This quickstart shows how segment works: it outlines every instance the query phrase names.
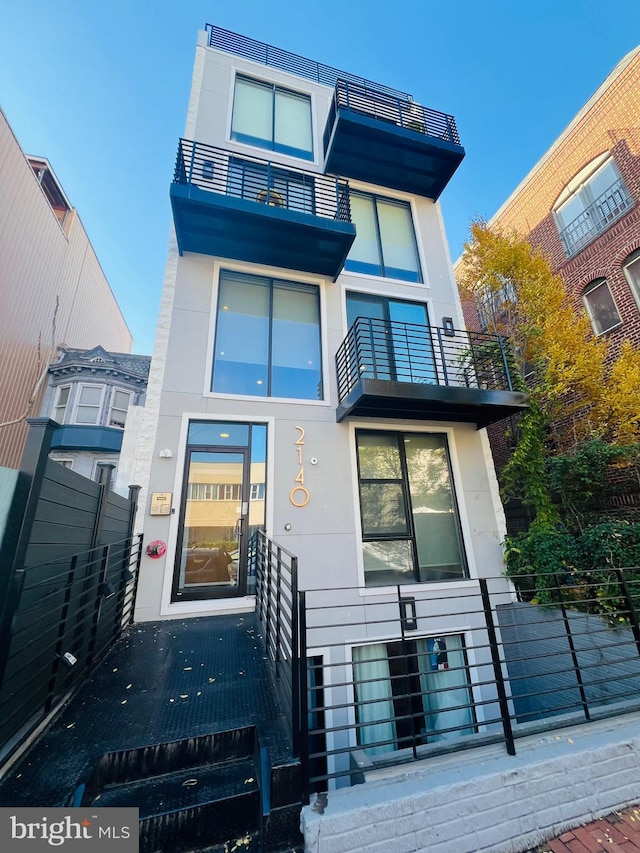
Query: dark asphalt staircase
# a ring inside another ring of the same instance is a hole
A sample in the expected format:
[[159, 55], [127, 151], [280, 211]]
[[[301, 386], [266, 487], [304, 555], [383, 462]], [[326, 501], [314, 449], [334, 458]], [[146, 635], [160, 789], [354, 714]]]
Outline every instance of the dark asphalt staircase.
[[301, 804], [299, 763], [294, 761], [272, 768], [267, 747], [261, 746], [256, 727], [252, 725], [207, 735], [103, 754], [87, 781], [76, 789], [72, 805], [101, 807], [132, 806], [140, 809], [140, 853], [165, 853], [169, 851], [208, 851], [212, 853], [229, 853], [233, 850], [241, 850], [245, 853], [302, 850], [302, 837], [298, 828]]

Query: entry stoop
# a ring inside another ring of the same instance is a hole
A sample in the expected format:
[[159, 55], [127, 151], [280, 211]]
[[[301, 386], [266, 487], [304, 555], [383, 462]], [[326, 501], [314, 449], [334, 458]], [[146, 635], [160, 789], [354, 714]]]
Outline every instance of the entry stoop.
[[301, 805], [300, 766], [298, 761], [271, 767], [267, 747], [261, 746], [255, 725], [202, 736], [107, 753], [102, 756], [88, 779], [75, 790], [72, 805], [100, 807], [127, 806], [140, 808], [140, 853], [165, 853], [169, 851], [205, 851], [222, 853], [238, 847], [247, 853], [303, 850], [303, 844], [299, 826]]

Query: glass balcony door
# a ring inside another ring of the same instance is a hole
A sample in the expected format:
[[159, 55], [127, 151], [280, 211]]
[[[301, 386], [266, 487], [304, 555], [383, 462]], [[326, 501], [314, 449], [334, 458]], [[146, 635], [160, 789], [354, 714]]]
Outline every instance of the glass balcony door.
[[401, 382], [437, 384], [437, 378], [426, 305], [353, 292], [347, 294], [347, 317], [349, 328], [359, 318], [365, 318], [358, 323], [356, 334], [360, 361], [366, 368], [361, 373], [362, 377]]

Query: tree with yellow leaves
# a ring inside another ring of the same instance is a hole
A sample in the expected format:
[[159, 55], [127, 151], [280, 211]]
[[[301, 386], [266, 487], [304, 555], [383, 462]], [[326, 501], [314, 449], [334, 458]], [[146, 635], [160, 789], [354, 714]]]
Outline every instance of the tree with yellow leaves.
[[607, 340], [594, 337], [587, 317], [572, 306], [562, 279], [554, 274], [546, 257], [515, 232], [506, 232], [476, 221], [471, 227], [471, 238], [466, 245], [457, 277], [463, 297], [474, 303], [489, 332], [510, 337], [522, 374], [532, 369], [534, 378], [529, 389], [532, 407], [522, 420], [518, 445], [503, 474], [503, 485], [510, 494], [517, 493], [543, 523], [555, 523], [557, 515], [544, 482], [544, 456], [552, 452], [571, 450], [584, 440], [595, 437], [620, 445], [636, 443], [640, 438], [640, 352], [627, 342], [615, 360], [608, 360]]

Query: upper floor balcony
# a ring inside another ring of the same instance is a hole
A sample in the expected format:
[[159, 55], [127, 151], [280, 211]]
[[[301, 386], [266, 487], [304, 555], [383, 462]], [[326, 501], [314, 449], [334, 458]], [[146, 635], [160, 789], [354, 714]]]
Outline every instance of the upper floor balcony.
[[180, 139], [174, 177], [170, 194], [179, 252], [188, 251], [330, 276], [334, 281], [339, 274], [357, 233], [351, 219], [348, 183], [339, 179], [287, 167], [261, 159], [247, 156], [193, 141]]
[[51, 450], [64, 451], [93, 451], [119, 453], [121, 449], [124, 430], [105, 426], [65, 424], [59, 426], [54, 432], [51, 443]]
[[368, 182], [373, 184], [422, 195], [436, 200], [453, 175], [465, 155], [464, 149], [461, 145], [453, 116], [420, 106], [409, 97], [400, 97], [350, 81], [342, 79], [337, 81], [324, 133], [324, 148], [327, 172]]
[[559, 233], [565, 249], [567, 257], [571, 257], [591, 242], [633, 206], [633, 201], [622, 178], [618, 178], [590, 204], [586, 205], [578, 215], [561, 228]]
[[479, 429], [528, 408], [528, 395], [514, 389], [515, 367], [508, 342], [495, 335], [392, 321], [357, 317], [336, 355], [339, 405], [337, 411], [338, 423], [348, 416], [463, 422], [474, 423]]

